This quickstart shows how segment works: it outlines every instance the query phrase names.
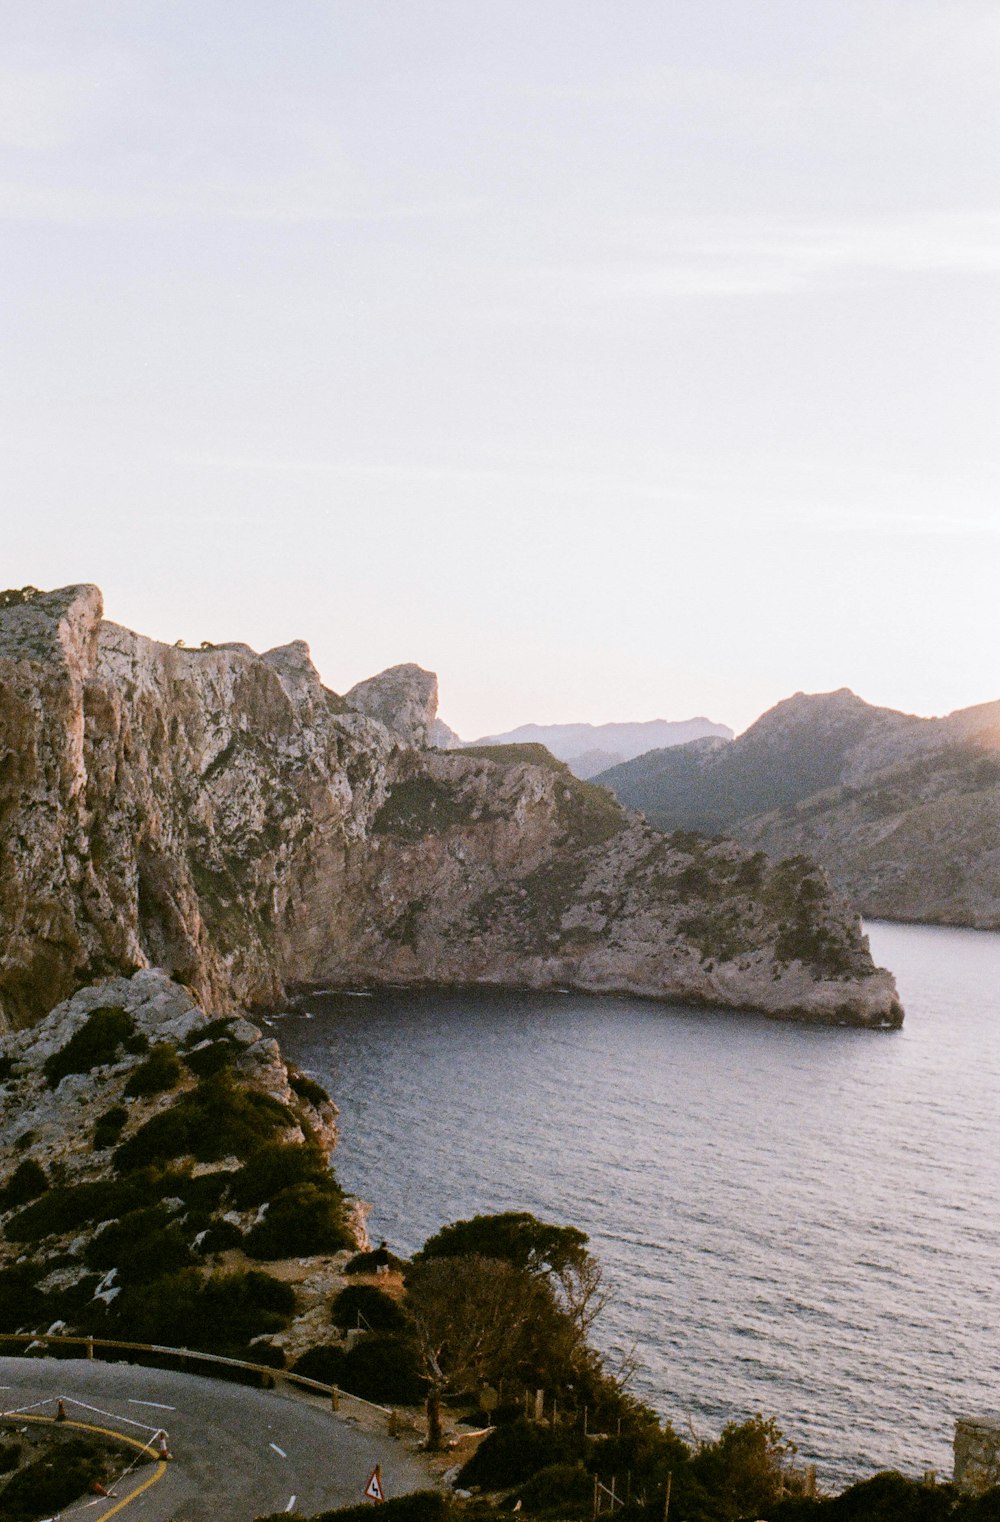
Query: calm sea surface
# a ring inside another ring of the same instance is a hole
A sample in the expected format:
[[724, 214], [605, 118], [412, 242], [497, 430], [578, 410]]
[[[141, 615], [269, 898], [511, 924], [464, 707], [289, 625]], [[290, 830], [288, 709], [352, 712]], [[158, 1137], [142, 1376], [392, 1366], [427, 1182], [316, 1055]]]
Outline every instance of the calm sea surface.
[[876, 960], [894, 969], [907, 1013], [902, 1032], [880, 1033], [781, 1025], [747, 1014], [711, 1013], [609, 997], [382, 993], [372, 997], [323, 995], [275, 1024], [285, 1054], [328, 1084], [342, 1111], [337, 1171], [345, 1187], [374, 1202], [368, 1228], [406, 1255], [440, 1224], [478, 1212], [520, 1208], [586, 1229], [614, 1292], [598, 1338], [612, 1365], [634, 1345], [639, 1366], [631, 1387], [685, 1432], [712, 1433], [728, 1418], [772, 1414], [828, 1483], [847, 1481], [882, 1467], [950, 1469], [954, 1415], [1000, 1408], [1000, 935], [875, 923], [869, 928]]

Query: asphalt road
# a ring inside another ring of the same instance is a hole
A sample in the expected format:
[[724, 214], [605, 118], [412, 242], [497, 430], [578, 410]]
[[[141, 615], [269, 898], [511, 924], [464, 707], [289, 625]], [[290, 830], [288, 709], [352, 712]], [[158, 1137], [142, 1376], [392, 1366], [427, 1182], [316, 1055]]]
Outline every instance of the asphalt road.
[[97, 1361], [0, 1357], [0, 1411], [6, 1413], [34, 1406], [39, 1415], [55, 1415], [55, 1399], [64, 1398], [67, 1417], [147, 1440], [159, 1424], [166, 1429], [173, 1458], [156, 1481], [123, 1508], [120, 1501], [139, 1483], [153, 1476], [157, 1467], [146, 1461], [116, 1489], [116, 1498], [89, 1504], [78, 1516], [97, 1522], [114, 1512], [121, 1522], [248, 1522], [258, 1515], [294, 1509], [307, 1515], [329, 1508], [360, 1503], [371, 1471], [378, 1463], [387, 1499], [432, 1484], [425, 1464], [401, 1443], [356, 1424], [345, 1410], [337, 1414], [306, 1398], [276, 1391], [263, 1391], [193, 1375]]

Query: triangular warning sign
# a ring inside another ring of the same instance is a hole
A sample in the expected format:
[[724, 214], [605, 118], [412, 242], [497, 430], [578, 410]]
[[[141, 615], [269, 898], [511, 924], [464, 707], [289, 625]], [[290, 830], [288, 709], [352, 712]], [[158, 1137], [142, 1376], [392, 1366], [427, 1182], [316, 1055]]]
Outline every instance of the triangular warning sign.
[[385, 1502], [385, 1495], [382, 1487], [380, 1467], [376, 1466], [373, 1470], [364, 1492], [365, 1497], [377, 1502]]

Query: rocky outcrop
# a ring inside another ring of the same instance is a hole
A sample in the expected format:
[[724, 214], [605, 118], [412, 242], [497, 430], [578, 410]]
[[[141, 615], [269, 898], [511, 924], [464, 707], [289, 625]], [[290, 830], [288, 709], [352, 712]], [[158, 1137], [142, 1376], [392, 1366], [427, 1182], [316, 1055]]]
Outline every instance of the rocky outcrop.
[[442, 752], [421, 748], [433, 719], [436, 682], [417, 667], [397, 667], [340, 698], [323, 687], [301, 642], [259, 656], [241, 644], [191, 650], [164, 646], [103, 620], [95, 587], [0, 599], [0, 1010], [9, 1025], [31, 1022], [85, 981], [153, 965], [167, 967], [208, 1007], [262, 1006], [280, 1000], [292, 984], [476, 982], [625, 991], [808, 1018], [894, 1025], [901, 1017], [891, 976], [873, 967], [858, 920], [807, 860], [772, 867], [734, 846], [710, 847], [692, 836], [666, 840], [535, 745]]
[[[7, 1181], [27, 1157], [73, 1184], [105, 1174], [108, 1158], [95, 1157], [93, 1127], [111, 1105], [124, 1103], [129, 1114], [116, 1140], [124, 1140], [167, 1102], [164, 1096], [127, 1099], [126, 1085], [157, 1042], [194, 1050], [219, 1032], [188, 990], [161, 969], [152, 968], [83, 988], [29, 1029], [5, 1035], [0, 1046], [0, 1180]], [[243, 1088], [266, 1095], [299, 1112], [297, 1120], [290, 1117], [284, 1140], [303, 1142], [307, 1130], [328, 1152], [336, 1146], [336, 1109], [329, 1100], [316, 1105], [296, 1094], [276, 1041], [249, 1020], [236, 1016], [226, 1021], [224, 1035], [234, 1054], [232, 1068]], [[45, 1075], [45, 1062], [64, 1050], [97, 1010], [117, 1010], [126, 1016], [129, 1034], [109, 1058], [50, 1084]], [[191, 1087], [196, 1080], [189, 1072], [175, 1092]]]
[[821, 863], [837, 887], [867, 914], [883, 918], [1000, 928], [1000, 703], [983, 705], [937, 719], [924, 719], [869, 705], [847, 689], [828, 694], [797, 695], [773, 708], [730, 745], [706, 742], [671, 751], [657, 751], [599, 777], [626, 806], [639, 809], [662, 830], [685, 828], [728, 835], [777, 857], [802, 852]]
[[393, 736], [407, 745], [420, 746], [436, 743], [431, 734], [435, 722], [438, 699], [437, 676], [413, 664], [403, 664], [389, 669], [356, 685], [345, 695], [345, 701], [350, 707], [375, 719], [385, 726]]
[[[320, 1086], [284, 1063], [274, 1040], [242, 1015], [210, 1019], [187, 990], [156, 968], [85, 987], [30, 1029], [0, 1039], [0, 1331], [72, 1332], [191, 1346], [282, 1366], [283, 1359], [267, 1342], [301, 1352], [343, 1281], [340, 1272], [359, 1247], [368, 1247], [361, 1202], [344, 1200], [328, 1165], [336, 1139], [336, 1109]], [[281, 1282], [270, 1294], [265, 1275]]]

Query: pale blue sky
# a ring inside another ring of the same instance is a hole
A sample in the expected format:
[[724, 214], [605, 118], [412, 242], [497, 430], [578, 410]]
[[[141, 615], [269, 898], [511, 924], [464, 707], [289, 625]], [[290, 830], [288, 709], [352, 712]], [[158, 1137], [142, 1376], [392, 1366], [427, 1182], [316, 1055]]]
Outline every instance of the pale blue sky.
[[870, 700], [930, 713], [998, 697], [1000, 306], [1000, 10], [993, 0], [321, 0], [0, 1], [0, 585], [98, 581], [110, 616], [163, 639], [309, 640], [324, 679], [340, 690], [387, 664], [413, 659], [440, 672], [443, 715], [466, 736], [527, 721], [709, 716], [740, 727], [789, 692], [850, 685]]

